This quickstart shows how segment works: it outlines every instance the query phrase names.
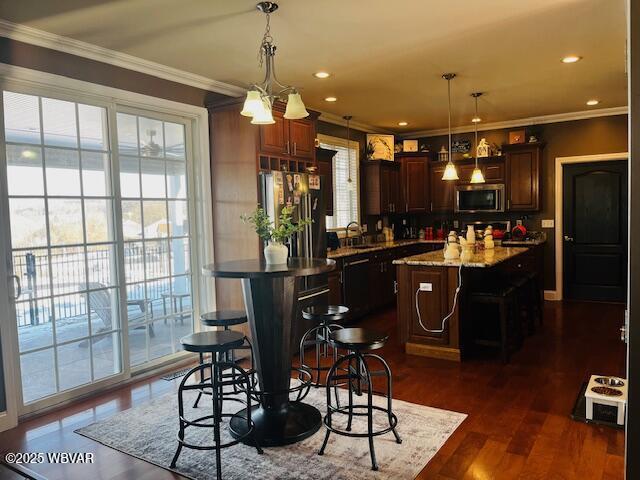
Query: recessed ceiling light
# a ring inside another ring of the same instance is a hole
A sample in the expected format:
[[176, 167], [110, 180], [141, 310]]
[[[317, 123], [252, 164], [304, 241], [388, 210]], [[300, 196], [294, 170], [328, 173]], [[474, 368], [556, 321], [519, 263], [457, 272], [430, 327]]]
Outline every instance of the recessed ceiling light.
[[404, 121], [398, 122], [398, 125], [401, 126], [407, 126], [408, 124], [408, 122]]
[[575, 63], [582, 59], [582, 57], [575, 55], [569, 55], [562, 58], [562, 62], [567, 64], [571, 63]]
[[594, 106], [599, 104], [599, 100], [595, 99], [591, 99], [586, 102], [586, 104], [589, 106]]
[[337, 98], [332, 96], [328, 96], [330, 97], [326, 97], [324, 100], [328, 102], [336, 102], [337, 100]]
[[323, 79], [330, 77], [331, 74], [327, 72], [323, 71], [319, 71], [319, 72], [314, 73], [314, 75], [316, 78]]
[[472, 118], [472, 120], [470, 120], [474, 123], [478, 123], [481, 122], [481, 118], [476, 116], [477, 117]]

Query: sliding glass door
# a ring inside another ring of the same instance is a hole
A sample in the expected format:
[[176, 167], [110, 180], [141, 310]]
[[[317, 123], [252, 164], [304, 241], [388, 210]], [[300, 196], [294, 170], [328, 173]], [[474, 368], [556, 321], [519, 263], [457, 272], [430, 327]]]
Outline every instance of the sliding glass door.
[[2, 91], [2, 103], [6, 188], [7, 195], [0, 199], [10, 218], [10, 248], [15, 291], [14, 309], [22, 405], [44, 405], [84, 391], [107, 379], [125, 378], [132, 368], [147, 368], [149, 362], [178, 352], [178, 339], [193, 330], [188, 182], [187, 177], [189, 128], [185, 122], [158, 115], [119, 111], [115, 105], [94, 105], [11, 91]]

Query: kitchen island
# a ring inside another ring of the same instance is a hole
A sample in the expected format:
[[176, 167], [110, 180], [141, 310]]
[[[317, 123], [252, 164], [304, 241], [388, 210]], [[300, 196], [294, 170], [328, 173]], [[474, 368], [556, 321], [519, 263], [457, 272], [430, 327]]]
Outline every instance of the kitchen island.
[[[443, 250], [438, 250], [394, 260], [397, 270], [398, 293], [397, 304], [399, 335], [407, 353], [456, 361], [461, 361], [466, 336], [470, 333], [472, 316], [467, 300], [469, 292], [495, 281], [509, 273], [535, 271], [538, 263], [532, 256], [534, 249], [525, 247], [507, 247], [497, 246], [490, 250], [479, 250], [464, 260], [445, 260]], [[441, 330], [442, 320], [453, 310], [441, 333], [428, 332], [420, 324], [416, 306], [420, 309], [421, 322], [428, 330]], [[454, 309], [454, 299], [461, 278], [462, 284]]]

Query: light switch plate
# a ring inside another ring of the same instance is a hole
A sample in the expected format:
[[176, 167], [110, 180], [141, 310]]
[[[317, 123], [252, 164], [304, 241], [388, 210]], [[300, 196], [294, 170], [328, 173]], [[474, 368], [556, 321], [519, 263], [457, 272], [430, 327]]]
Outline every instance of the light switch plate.
[[554, 228], [554, 219], [543, 219], [541, 222], [542, 229], [543, 228]]
[[430, 292], [433, 290], [433, 286], [432, 283], [421, 282], [419, 285], [420, 292], [421, 291], [426, 291]]
[[459, 222], [458, 220], [454, 220], [453, 222], [454, 228], [457, 228], [455, 229], [459, 228]]

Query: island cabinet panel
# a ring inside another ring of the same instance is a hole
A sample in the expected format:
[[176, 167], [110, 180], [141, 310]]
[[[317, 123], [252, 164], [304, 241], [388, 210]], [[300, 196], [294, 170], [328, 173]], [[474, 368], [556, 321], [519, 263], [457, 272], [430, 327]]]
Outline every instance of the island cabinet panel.
[[328, 279], [329, 297], [328, 301], [330, 305], [343, 305], [342, 282], [342, 269], [341, 265], [336, 265], [336, 269], [328, 274]]
[[440, 330], [442, 323], [442, 319], [453, 309], [453, 297], [457, 284], [457, 268], [397, 265], [398, 287], [398, 299], [397, 308], [399, 323], [400, 341], [404, 344], [406, 353], [458, 361], [461, 359], [459, 332], [459, 310], [457, 306], [452, 316], [445, 323], [444, 332], [438, 333], [428, 332], [419, 324], [417, 311], [415, 305], [415, 295], [421, 283], [431, 284], [431, 291], [423, 291], [418, 294], [418, 303], [423, 324], [430, 330]]
[[540, 209], [540, 169], [543, 144], [531, 144], [509, 145], [503, 146], [506, 157], [506, 185], [507, 209], [511, 211], [535, 211]]
[[400, 157], [401, 166], [400, 175], [400, 187], [401, 199], [398, 211], [409, 213], [423, 213], [429, 211], [429, 202], [428, 188], [429, 184], [428, 171], [428, 157]]
[[455, 182], [442, 180], [445, 168], [444, 164], [440, 165], [432, 165], [430, 169], [431, 212], [444, 212], [453, 211], [454, 207], [454, 192]]

